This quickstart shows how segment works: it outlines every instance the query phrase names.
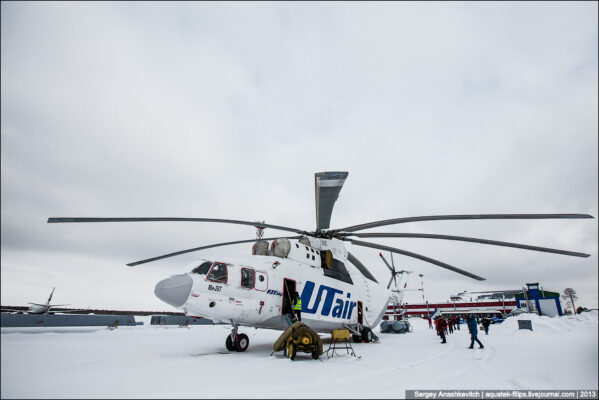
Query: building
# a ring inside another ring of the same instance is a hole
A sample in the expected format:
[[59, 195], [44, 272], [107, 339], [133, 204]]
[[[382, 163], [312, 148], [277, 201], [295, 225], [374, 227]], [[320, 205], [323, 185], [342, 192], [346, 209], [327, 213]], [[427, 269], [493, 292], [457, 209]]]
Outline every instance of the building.
[[539, 283], [526, 283], [528, 289], [523, 288], [522, 292], [515, 295], [516, 307], [526, 311], [533, 312], [551, 317], [564, 315], [561, 306], [559, 293], [544, 290], [543, 288], [539, 288]]
[[[445, 302], [410, 304], [405, 303], [400, 306], [390, 303], [382, 320], [394, 320], [401, 319], [403, 314], [407, 317], [417, 317], [428, 318], [436, 312], [443, 314], [456, 314], [460, 315], [473, 314], [490, 317], [500, 314], [507, 316], [513, 309], [519, 309], [552, 317], [563, 314], [558, 293], [547, 291], [539, 287], [539, 283], [527, 283], [528, 289], [524, 288], [516, 290], [504, 290], [480, 292], [463, 292], [450, 297], [450, 301]], [[470, 296], [477, 294], [475, 300]]]
[[490, 317], [499, 313], [503, 315], [508, 315], [512, 310], [517, 308], [516, 301], [512, 299], [504, 299], [500, 300], [492, 299], [478, 299], [474, 301], [455, 300], [454, 301], [418, 304], [403, 304], [400, 308], [391, 304], [388, 307], [383, 320], [398, 319], [401, 313], [408, 317], [419, 317], [426, 318], [431, 315], [438, 310], [441, 314], [445, 313], [458, 314], [470, 314], [474, 313], [482, 315], [486, 315]]

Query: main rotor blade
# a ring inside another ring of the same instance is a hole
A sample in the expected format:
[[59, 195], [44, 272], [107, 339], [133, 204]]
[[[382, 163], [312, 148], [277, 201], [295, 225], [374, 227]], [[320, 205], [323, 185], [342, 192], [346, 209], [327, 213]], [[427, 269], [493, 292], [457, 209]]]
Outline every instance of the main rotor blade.
[[392, 282], [393, 282], [394, 276], [392, 275], [389, 282], [387, 286], [387, 289], [389, 289]]
[[332, 211], [341, 189], [348, 175], [348, 172], [322, 172], [318, 173], [315, 173], [315, 195], [316, 217], [316, 226], [317, 230], [327, 229], [329, 228]]
[[348, 261], [353, 265], [367, 278], [378, 284], [378, 282], [376, 279], [364, 265], [354, 256], [349, 252], [348, 253]]
[[86, 222], [167, 222], [177, 221], [194, 222], [212, 222], [238, 224], [264, 228], [270, 228], [280, 230], [293, 232], [301, 234], [306, 234], [307, 232], [293, 228], [256, 222], [224, 219], [202, 218], [189, 218], [167, 217], [155, 217], [111, 218], [66, 217], [52, 217], [48, 219], [47, 223], [63, 223]]
[[383, 253], [379, 253], [380, 258], [381, 257], [385, 264], [392, 273], [395, 272], [394, 268], [392, 268], [392, 267], [387, 261], [382, 254]]
[[442, 220], [463, 220], [486, 219], [558, 219], [565, 218], [569, 219], [588, 218], [595, 218], [587, 214], [480, 214], [478, 215], [450, 215], [428, 216], [408, 217], [384, 220], [362, 224], [340, 229], [333, 230], [334, 233], [343, 231], [348, 232], [395, 224], [411, 222]]
[[466, 271], [442, 262], [419, 254], [383, 245], [349, 239], [350, 243], [360, 246], [374, 248], [381, 250], [391, 251], [397, 253], [422, 260], [423, 261], [431, 263], [450, 270], [477, 280], [484, 280], [486, 279]]
[[126, 265], [133, 266], [155, 261], [179, 255], [197, 251], [210, 248], [229, 245], [243, 243], [254, 242], [258, 240], [273, 240], [281, 238], [293, 239], [297, 239], [302, 236], [294, 236], [292, 237], [278, 237], [257, 239], [243, 240], [239, 241], [227, 242], [220, 243], [204, 246], [194, 248], [180, 251], [159, 256], [139, 261], [133, 262]]
[[458, 236], [434, 234], [412, 233], [353, 233], [348, 235], [363, 238], [387, 238], [391, 237], [406, 238], [417, 238], [438, 239], [462, 241], [500, 246], [519, 248], [528, 250], [552, 253], [580, 257], [589, 257], [590, 254], [576, 252], [542, 247], [508, 242], [498, 241], [476, 238]]

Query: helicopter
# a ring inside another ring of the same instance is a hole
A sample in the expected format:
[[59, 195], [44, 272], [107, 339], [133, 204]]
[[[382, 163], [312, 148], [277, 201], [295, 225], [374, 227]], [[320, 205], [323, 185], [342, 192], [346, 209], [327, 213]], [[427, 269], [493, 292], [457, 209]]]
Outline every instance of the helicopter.
[[[249, 345], [248, 335], [237, 332], [240, 326], [281, 330], [289, 327], [283, 316], [283, 297], [291, 298], [297, 291], [302, 302], [301, 320], [317, 332], [329, 332], [335, 329], [349, 329], [355, 341], [372, 341], [377, 339], [372, 330], [381, 320], [389, 302], [396, 294], [378, 282], [369, 270], [347, 249], [346, 244], [392, 252], [427, 262], [477, 280], [485, 280], [483, 277], [432, 258], [395, 247], [358, 240], [354, 238], [423, 238], [461, 241], [516, 248], [587, 258], [589, 254], [515, 243], [459, 236], [413, 233], [363, 233], [367, 229], [410, 222], [449, 220], [512, 219], [594, 218], [587, 214], [496, 214], [424, 216], [397, 218], [359, 224], [338, 229], [330, 229], [330, 221], [334, 205], [345, 182], [349, 172], [328, 171], [315, 173], [316, 230], [310, 231], [262, 222], [208, 218], [154, 217], [118, 217], [114, 218], [78, 217], [49, 217], [47, 223], [135, 222], [170, 221], [225, 223], [253, 226], [258, 230], [257, 239], [241, 240], [206, 245], [149, 258], [127, 264], [133, 266], [215, 247], [254, 242], [251, 255], [236, 257], [224, 254], [195, 260], [187, 265], [187, 273], [173, 275], [157, 283], [154, 292], [159, 299], [191, 316], [196, 316], [232, 324], [231, 333], [226, 337], [225, 346], [230, 351], [245, 352]], [[266, 228], [294, 234], [264, 238], [263, 233]], [[396, 272], [392, 269], [392, 281]]]

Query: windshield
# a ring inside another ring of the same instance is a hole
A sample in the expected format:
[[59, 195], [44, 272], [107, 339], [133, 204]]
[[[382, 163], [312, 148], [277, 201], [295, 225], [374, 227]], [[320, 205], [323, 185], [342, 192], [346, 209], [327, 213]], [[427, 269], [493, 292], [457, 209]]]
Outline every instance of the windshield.
[[211, 265], [212, 267], [212, 262], [208, 261], [206, 261], [191, 271], [192, 273], [196, 273], [206, 275], [210, 269]]
[[209, 280], [217, 282], [226, 283], [228, 279], [227, 268], [226, 264], [222, 263], [215, 262], [207, 278]]

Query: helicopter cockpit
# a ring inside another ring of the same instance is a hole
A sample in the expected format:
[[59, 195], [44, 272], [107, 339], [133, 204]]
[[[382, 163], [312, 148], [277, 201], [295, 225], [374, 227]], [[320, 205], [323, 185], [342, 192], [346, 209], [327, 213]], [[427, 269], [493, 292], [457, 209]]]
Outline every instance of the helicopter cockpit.
[[191, 272], [191, 273], [195, 273], [199, 274], [206, 275], [210, 269], [211, 265], [212, 267], [212, 263], [211, 261], [207, 261], [194, 268]]
[[192, 270], [191, 273], [206, 275], [206, 279], [210, 281], [222, 283], [227, 283], [228, 278], [227, 265], [224, 263], [207, 261]]

